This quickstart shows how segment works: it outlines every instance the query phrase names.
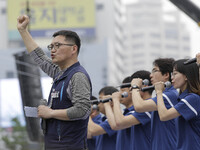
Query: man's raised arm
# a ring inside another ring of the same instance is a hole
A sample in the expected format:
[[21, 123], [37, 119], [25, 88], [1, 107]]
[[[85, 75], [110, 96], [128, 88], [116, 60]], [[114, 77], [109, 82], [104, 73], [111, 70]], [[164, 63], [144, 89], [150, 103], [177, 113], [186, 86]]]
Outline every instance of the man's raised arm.
[[26, 15], [21, 15], [23, 16], [19, 16], [17, 20], [17, 28], [22, 38], [27, 49], [29, 53], [31, 52], [38, 47], [38, 46], [35, 41], [34, 41], [27, 28], [27, 27], [29, 23], [29, 17]]

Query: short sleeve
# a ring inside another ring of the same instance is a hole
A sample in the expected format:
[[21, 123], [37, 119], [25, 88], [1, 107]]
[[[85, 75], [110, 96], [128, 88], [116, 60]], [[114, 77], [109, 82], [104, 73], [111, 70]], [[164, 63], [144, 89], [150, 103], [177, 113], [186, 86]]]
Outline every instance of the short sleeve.
[[144, 125], [150, 122], [151, 120], [151, 113], [150, 112], [146, 112], [142, 113], [135, 112], [131, 114], [136, 118], [137, 119], [138, 119], [141, 124]]
[[186, 98], [181, 99], [181, 100], [177, 105], [176, 104], [174, 108], [182, 115], [185, 120], [189, 120], [197, 116], [200, 112], [200, 96], [196, 94], [192, 93], [190, 93], [190, 94], [185, 97]]
[[106, 133], [110, 136], [114, 135], [117, 131], [111, 129], [111, 128], [107, 120], [101, 123], [100, 122], [100, 126], [106, 131]]
[[[167, 109], [171, 108], [172, 107], [178, 103], [177, 99], [178, 97], [178, 92], [175, 90], [168, 90], [166, 91], [162, 94], [165, 105]], [[154, 101], [157, 105], [157, 97], [155, 97], [151, 99]]]

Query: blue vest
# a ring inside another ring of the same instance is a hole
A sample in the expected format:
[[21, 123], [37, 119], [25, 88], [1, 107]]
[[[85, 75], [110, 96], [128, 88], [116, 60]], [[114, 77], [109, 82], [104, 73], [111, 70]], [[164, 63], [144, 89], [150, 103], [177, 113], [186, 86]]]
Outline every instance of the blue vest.
[[[87, 143], [87, 132], [88, 118], [84, 120], [66, 121], [59, 120], [51, 118], [46, 120], [47, 121], [46, 125], [45, 144], [45, 148], [48, 149], [57, 149], [62, 150], [71, 149], [75, 150], [77, 149], [86, 148], [87, 146], [86, 141]], [[80, 72], [84, 73], [87, 77], [91, 85], [90, 79], [85, 69], [81, 66], [79, 62], [77, 62], [67, 69], [60, 78], [56, 79], [53, 84], [49, 97], [48, 103], [49, 103], [53, 102], [50, 105], [52, 109], [64, 109], [69, 108], [73, 106], [71, 101], [67, 95], [66, 89], [67, 89], [70, 80], [75, 73]], [[91, 87], [91, 91], [92, 93], [92, 89]]]

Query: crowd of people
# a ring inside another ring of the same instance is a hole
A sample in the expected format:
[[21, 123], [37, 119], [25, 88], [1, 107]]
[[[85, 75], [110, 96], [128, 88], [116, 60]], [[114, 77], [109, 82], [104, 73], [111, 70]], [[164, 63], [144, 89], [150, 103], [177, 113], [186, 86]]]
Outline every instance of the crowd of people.
[[[117, 131], [116, 142], [116, 150], [184, 150], [199, 150], [200, 142], [200, 82], [199, 77], [200, 67], [200, 53], [196, 55], [197, 62], [185, 65], [184, 62], [188, 61], [188, 59], [183, 59], [175, 60], [171, 58], [159, 58], [154, 61], [151, 73], [144, 70], [137, 71], [130, 76], [125, 78], [122, 83], [131, 83], [131, 87], [121, 86], [119, 91], [107, 96], [99, 97], [99, 99], [104, 99], [111, 97], [113, 101], [109, 102], [103, 103], [105, 110], [105, 115], [107, 118], [107, 122], [112, 130]], [[91, 137], [96, 139], [96, 143], [103, 142], [100, 144], [106, 146], [105, 142], [110, 143], [109, 140], [99, 141], [96, 134]], [[144, 79], [151, 81], [147, 86], [143, 84]], [[123, 92], [127, 92], [129, 96], [124, 98], [121, 96]], [[101, 148], [96, 145], [95, 150], [101, 150], [109, 148], [107, 147]], [[102, 135], [108, 136], [113, 140], [113, 138], [106, 132], [101, 132]], [[120, 103], [124, 105], [126, 108], [122, 111], [120, 107]], [[89, 120], [88, 130], [88, 134], [93, 135], [89, 133], [91, 128]], [[152, 96], [152, 90], [155, 89], [155, 94]], [[143, 87], [152, 87], [147, 90]], [[169, 80], [171, 84], [167, 85]], [[95, 149], [89, 147], [90, 150]]]
[[[52, 43], [47, 47], [51, 52], [51, 59], [47, 57], [28, 32], [29, 16], [23, 15], [18, 18], [17, 28], [30, 55], [46, 74], [53, 78], [53, 82], [49, 97], [47, 106], [41, 105], [38, 108], [38, 116], [45, 119], [46, 123], [43, 127], [44, 133], [45, 150], [118, 150], [200, 150], [200, 52], [196, 56], [195, 62], [187, 64], [183, 64], [189, 60], [185, 59], [174, 60], [173, 58], [158, 58], [152, 63], [153, 67], [151, 71], [141, 70], [135, 72], [129, 76], [124, 78], [121, 85], [117, 88], [112, 86], [104, 86], [99, 92], [99, 98], [92, 97], [92, 84], [89, 76], [86, 70], [81, 65], [78, 60], [81, 43], [79, 36], [74, 31], [62, 30], [54, 33]], [[125, 109], [121, 110], [121, 105], [124, 105]], [[149, 83], [143, 82], [148, 79]], [[155, 94], [151, 93], [155, 90]]]

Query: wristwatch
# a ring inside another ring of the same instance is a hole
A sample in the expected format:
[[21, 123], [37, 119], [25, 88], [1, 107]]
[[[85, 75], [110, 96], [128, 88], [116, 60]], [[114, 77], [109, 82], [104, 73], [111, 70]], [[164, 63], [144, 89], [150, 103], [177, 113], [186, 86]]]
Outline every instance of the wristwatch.
[[131, 91], [133, 89], [138, 89], [140, 88], [136, 85], [134, 85], [131, 87]]

